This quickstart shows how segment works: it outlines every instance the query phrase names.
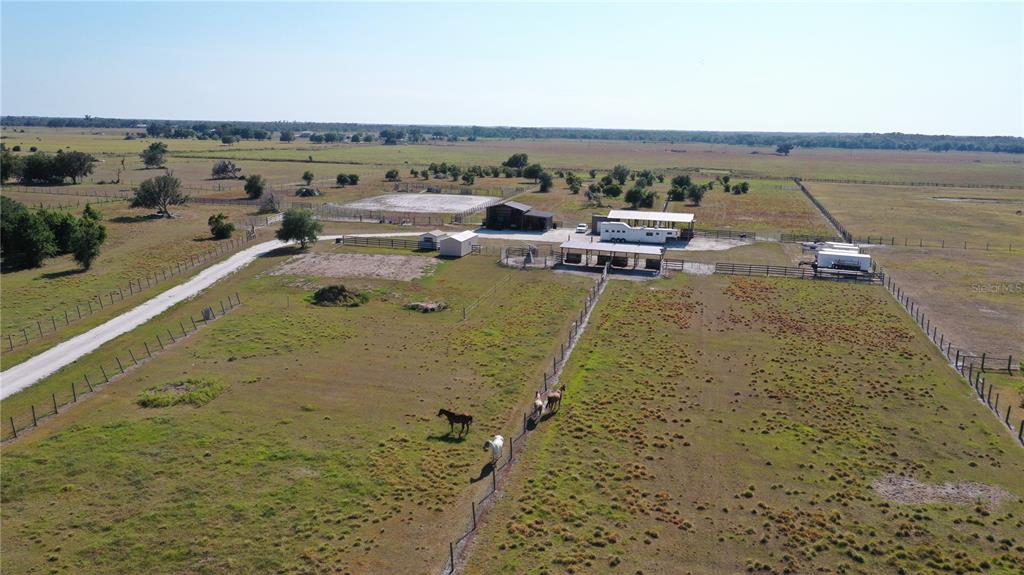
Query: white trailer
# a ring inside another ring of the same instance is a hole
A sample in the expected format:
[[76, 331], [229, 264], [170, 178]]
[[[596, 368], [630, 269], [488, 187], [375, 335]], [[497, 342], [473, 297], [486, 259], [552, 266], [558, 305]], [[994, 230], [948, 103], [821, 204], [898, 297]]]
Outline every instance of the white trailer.
[[622, 222], [612, 221], [606, 221], [598, 223], [601, 241], [606, 242], [647, 243], [656, 243], [663, 244], [670, 238], [679, 238], [679, 230], [675, 228], [635, 227]]
[[834, 242], [824, 242], [823, 246], [821, 249], [837, 251], [843, 251], [847, 252], [860, 253], [860, 247], [855, 244]]
[[824, 268], [850, 270], [866, 272], [871, 271], [871, 256], [867, 254], [854, 253], [847, 251], [823, 249], [817, 252], [816, 263], [818, 268]]

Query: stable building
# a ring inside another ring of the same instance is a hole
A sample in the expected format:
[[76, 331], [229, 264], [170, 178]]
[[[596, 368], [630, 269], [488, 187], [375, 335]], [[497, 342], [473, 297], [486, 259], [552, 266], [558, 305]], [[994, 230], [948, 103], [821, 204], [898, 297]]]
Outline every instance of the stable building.
[[691, 239], [693, 235], [695, 216], [691, 213], [662, 212], [631, 210], [621, 210], [613, 209], [605, 216], [596, 215], [592, 216], [592, 228], [595, 233], [599, 233], [603, 222], [621, 222], [633, 227], [645, 227], [661, 229], [673, 229], [678, 230], [677, 238], [686, 239]]
[[439, 241], [440, 256], [445, 257], [458, 258], [468, 255], [473, 252], [474, 248], [478, 243], [477, 241], [478, 235], [469, 230], [442, 237]]
[[483, 227], [494, 230], [511, 229], [529, 231], [546, 231], [555, 227], [553, 213], [534, 209], [529, 205], [514, 201], [508, 201], [486, 207], [486, 216]]
[[651, 245], [640, 245], [605, 242], [591, 242], [573, 239], [560, 244], [560, 261], [564, 264], [572, 264], [586, 266], [603, 266], [607, 264], [613, 267], [622, 268], [642, 268], [648, 270], [661, 270], [665, 248]]

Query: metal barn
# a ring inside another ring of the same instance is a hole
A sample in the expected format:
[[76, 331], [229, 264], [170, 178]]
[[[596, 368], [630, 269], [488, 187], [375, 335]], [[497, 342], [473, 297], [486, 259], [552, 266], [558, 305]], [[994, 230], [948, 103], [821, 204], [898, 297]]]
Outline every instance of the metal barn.
[[444, 257], [451, 257], [456, 258], [468, 255], [473, 252], [473, 248], [477, 243], [477, 234], [468, 230], [451, 235], [447, 235], [439, 240], [440, 255]]
[[512, 229], [535, 231], [546, 231], [555, 227], [553, 213], [533, 209], [528, 205], [513, 200], [486, 207], [486, 218], [484, 224], [486, 228], [495, 230]]

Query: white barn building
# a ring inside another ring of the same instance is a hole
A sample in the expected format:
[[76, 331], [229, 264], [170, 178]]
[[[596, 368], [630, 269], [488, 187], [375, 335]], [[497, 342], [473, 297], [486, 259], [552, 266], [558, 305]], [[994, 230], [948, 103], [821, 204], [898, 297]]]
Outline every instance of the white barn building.
[[462, 257], [470, 254], [477, 243], [478, 235], [469, 230], [442, 237], [439, 242], [440, 251], [440, 255], [444, 257]]

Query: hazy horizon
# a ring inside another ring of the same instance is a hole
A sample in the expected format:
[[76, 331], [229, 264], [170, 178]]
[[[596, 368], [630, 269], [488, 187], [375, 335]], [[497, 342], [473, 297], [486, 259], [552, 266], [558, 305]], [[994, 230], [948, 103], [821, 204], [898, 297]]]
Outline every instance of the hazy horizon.
[[250, 3], [26, 3], [0, 2], [2, 25], [0, 114], [17, 116], [141, 118], [178, 120], [486, 126], [740, 132], [830, 133], [888, 133], [1024, 137], [1024, 41], [1021, 33], [1024, 8], [1020, 3], [860, 5], [729, 4], [593, 5]]

